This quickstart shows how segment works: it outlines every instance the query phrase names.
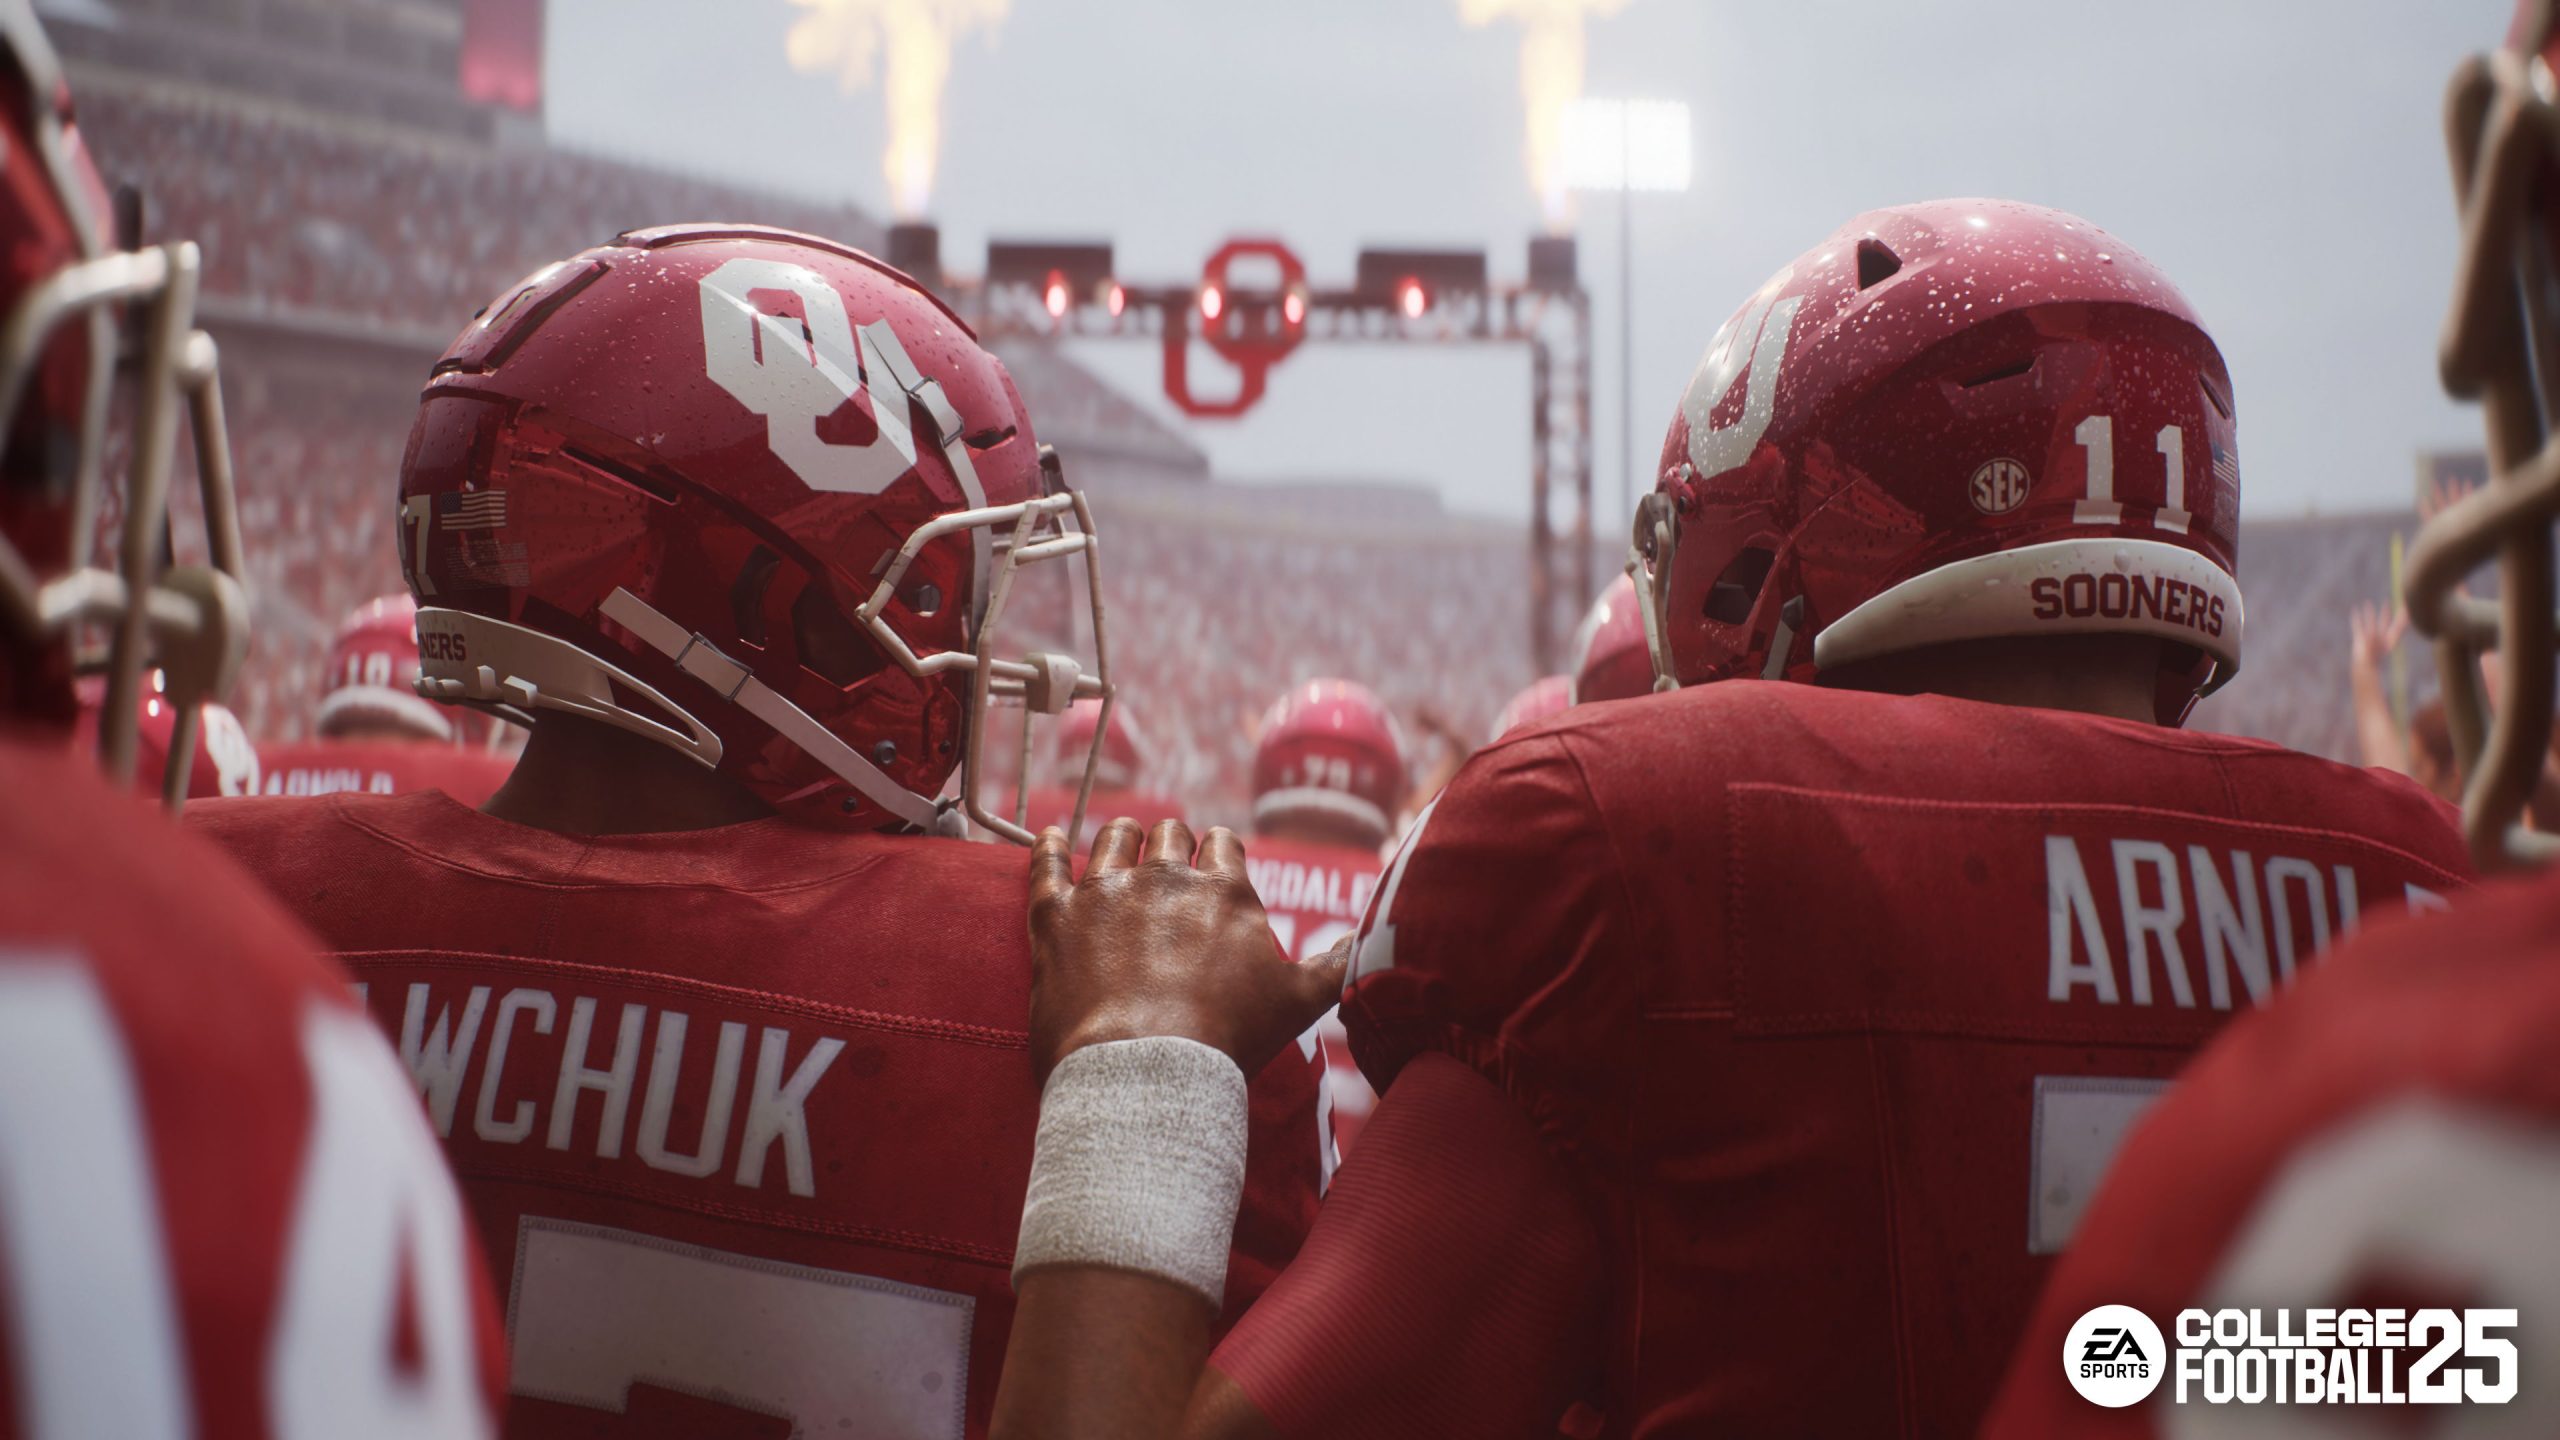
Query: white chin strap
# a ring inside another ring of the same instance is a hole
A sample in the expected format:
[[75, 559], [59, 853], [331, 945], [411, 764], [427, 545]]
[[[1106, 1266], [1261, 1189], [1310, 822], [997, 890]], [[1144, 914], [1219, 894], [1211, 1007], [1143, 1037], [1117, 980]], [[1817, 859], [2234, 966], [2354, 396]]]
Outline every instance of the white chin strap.
[[[509, 708], [529, 714], [541, 709], [571, 713], [657, 741], [713, 769], [726, 753], [717, 733], [652, 685], [563, 641], [505, 621], [440, 607], [421, 607], [417, 621], [426, 652], [417, 691], [429, 699]], [[905, 823], [930, 831], [936, 827], [937, 806], [903, 786], [745, 668], [625, 589], [618, 588], [599, 606], [599, 612], [769, 726], [862, 794]], [[631, 691], [675, 726], [632, 710], [614, 699], [616, 685]], [[450, 647], [425, 638], [452, 635]]]
[[704, 637], [690, 632], [625, 589], [618, 588], [598, 607], [601, 613], [664, 654], [679, 667], [773, 729], [864, 796], [909, 825], [930, 831], [938, 815], [934, 802], [906, 788], [740, 664], [726, 656]]

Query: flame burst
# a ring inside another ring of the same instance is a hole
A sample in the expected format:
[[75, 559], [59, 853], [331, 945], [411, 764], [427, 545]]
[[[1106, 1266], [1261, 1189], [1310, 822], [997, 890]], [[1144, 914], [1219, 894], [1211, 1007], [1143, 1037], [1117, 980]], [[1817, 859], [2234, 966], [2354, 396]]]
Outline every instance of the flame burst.
[[1609, 15], [1623, 8], [1628, 0], [1458, 0], [1464, 23], [1477, 28], [1506, 18], [1521, 22], [1520, 87], [1525, 109], [1525, 157], [1530, 180], [1551, 229], [1561, 230], [1571, 221], [1571, 205], [1560, 155], [1564, 110], [1582, 94], [1585, 66], [1584, 18]]
[[876, 60], [881, 69], [888, 130], [883, 165], [893, 207], [900, 218], [920, 218], [929, 203], [941, 137], [941, 102], [955, 42], [975, 28], [993, 34], [1007, 17], [1011, 0], [790, 0], [791, 5], [809, 12], [795, 21], [785, 41], [788, 61], [800, 73], [833, 74], [848, 95], [870, 84]]

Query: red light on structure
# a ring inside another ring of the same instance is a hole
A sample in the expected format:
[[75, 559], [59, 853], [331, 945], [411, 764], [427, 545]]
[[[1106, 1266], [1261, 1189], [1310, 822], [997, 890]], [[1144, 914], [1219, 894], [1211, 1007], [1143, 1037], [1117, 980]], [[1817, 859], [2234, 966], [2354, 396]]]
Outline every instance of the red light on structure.
[[1285, 323], [1294, 327], [1304, 323], [1307, 313], [1307, 299], [1301, 291], [1293, 289], [1284, 296], [1282, 308]]
[[1052, 271], [1047, 280], [1044, 295], [1045, 308], [1052, 317], [1062, 317], [1067, 310], [1069, 297], [1067, 284], [1062, 272]]
[[1403, 314], [1410, 319], [1418, 319], [1425, 313], [1429, 303], [1427, 292], [1419, 280], [1408, 277], [1398, 284], [1398, 305]]
[[1122, 315], [1126, 307], [1126, 293], [1123, 287], [1115, 281], [1108, 285], [1106, 301], [1109, 314], [1116, 319]]
[[1207, 320], [1216, 321], [1223, 312], [1225, 299], [1222, 289], [1214, 283], [1203, 287], [1199, 300], [1200, 311]]

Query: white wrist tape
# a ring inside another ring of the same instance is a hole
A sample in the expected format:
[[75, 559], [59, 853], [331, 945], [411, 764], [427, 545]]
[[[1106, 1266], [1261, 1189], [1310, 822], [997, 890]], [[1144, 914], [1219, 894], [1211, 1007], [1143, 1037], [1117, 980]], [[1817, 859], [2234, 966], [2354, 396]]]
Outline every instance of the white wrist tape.
[[1245, 1171], [1248, 1102], [1245, 1076], [1227, 1055], [1197, 1040], [1154, 1036], [1089, 1046], [1062, 1059], [1045, 1085], [1013, 1274], [1017, 1286], [1028, 1271], [1046, 1265], [1099, 1265], [1151, 1274], [1192, 1289], [1216, 1307], [1221, 1304], [1229, 1249]]

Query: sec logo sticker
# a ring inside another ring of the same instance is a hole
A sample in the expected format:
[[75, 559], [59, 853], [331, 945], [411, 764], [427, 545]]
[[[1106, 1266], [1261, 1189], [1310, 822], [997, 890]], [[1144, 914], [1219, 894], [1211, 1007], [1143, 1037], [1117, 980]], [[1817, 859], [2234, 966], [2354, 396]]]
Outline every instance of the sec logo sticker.
[[1969, 484], [1970, 499], [1976, 509], [1986, 515], [2001, 515], [2017, 509], [2026, 500], [2030, 486], [2030, 477], [2026, 466], [2018, 460], [2004, 457], [1984, 462], [1972, 475]]

